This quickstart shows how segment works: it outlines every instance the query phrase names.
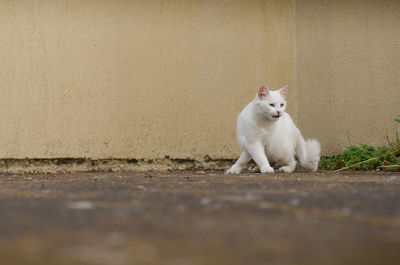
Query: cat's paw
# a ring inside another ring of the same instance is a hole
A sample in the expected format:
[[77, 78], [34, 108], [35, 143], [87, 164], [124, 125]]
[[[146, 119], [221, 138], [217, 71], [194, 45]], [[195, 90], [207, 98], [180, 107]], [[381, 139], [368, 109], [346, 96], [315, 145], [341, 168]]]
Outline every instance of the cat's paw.
[[290, 173], [294, 171], [294, 169], [292, 167], [288, 166], [283, 166], [279, 168], [279, 172]]
[[265, 166], [261, 168], [260, 169], [261, 173], [274, 173], [274, 169], [270, 166]]
[[225, 171], [225, 174], [239, 174], [241, 172], [241, 168], [240, 168], [233, 166], [231, 168]]

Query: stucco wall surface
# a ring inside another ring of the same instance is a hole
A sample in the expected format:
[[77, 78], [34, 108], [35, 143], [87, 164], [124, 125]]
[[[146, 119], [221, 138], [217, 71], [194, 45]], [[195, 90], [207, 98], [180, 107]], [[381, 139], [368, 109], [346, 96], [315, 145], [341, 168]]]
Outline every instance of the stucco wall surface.
[[118, 157], [150, 158], [175, 157], [201, 158], [207, 155], [214, 158], [235, 157], [238, 152], [235, 137], [235, 124], [238, 113], [252, 99], [260, 85], [265, 84], [277, 89], [288, 83], [290, 87], [289, 109], [296, 118], [296, 98], [294, 62], [294, 1], [230, 0], [209, 1], [147, 0], [126, 1], [118, 0], [42, 0], [20, 1], [2, 0], [0, 4], [0, 158], [26, 158], [81, 157], [101, 158]]
[[393, 121], [400, 112], [400, 1], [394, 0], [346, 0], [330, 1], [308, 0], [296, 0], [296, 64], [298, 96], [298, 118], [299, 126], [305, 135], [316, 137], [320, 140], [325, 154], [342, 150], [349, 145], [356, 145], [363, 144], [378, 145], [385, 144], [387, 135], [392, 140], [399, 125]]
[[199, 159], [206, 157], [217, 158], [235, 158], [239, 152], [235, 137], [235, 124], [238, 113], [254, 96], [259, 86], [265, 84], [274, 89], [289, 85], [289, 112], [297, 122], [305, 137], [315, 137], [321, 141], [324, 155], [338, 151], [351, 144], [384, 144], [386, 136], [393, 137], [398, 125], [393, 120], [400, 112], [400, 1], [392, 0], [375, 1], [369, 0], [328, 1], [304, 0], [289, 1], [257, 0], [252, 1], [240, 0], [203, 1], [197, 0], [138, 0], [134, 1], [112, 0], [5, 0], [0, 2], [0, 158], [47, 158], [70, 157], [156, 159], [165, 157]]

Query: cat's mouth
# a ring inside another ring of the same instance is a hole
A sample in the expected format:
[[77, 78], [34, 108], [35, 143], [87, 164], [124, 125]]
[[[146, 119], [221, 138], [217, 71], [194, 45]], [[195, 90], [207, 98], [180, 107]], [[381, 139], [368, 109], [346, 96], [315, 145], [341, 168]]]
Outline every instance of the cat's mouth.
[[280, 116], [281, 115], [279, 115], [271, 116], [275, 119], [278, 119]]

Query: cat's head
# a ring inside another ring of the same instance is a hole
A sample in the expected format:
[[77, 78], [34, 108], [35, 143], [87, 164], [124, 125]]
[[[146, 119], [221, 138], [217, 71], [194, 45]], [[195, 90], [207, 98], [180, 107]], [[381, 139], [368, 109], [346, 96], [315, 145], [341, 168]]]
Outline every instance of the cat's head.
[[278, 90], [274, 91], [270, 91], [267, 87], [263, 86], [259, 90], [256, 96], [255, 102], [261, 114], [271, 121], [275, 121], [279, 119], [284, 113], [286, 109], [286, 96], [288, 91], [288, 87], [287, 85], [282, 88]]

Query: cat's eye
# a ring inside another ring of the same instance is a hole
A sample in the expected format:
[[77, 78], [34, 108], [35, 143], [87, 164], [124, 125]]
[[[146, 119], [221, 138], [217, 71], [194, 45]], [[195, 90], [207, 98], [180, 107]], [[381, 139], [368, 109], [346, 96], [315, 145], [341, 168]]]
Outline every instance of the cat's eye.
[[283, 102], [281, 105], [280, 103], [280, 107], [283, 107], [284, 106]]
[[272, 107], [275, 107], [275, 104], [268, 104]]

